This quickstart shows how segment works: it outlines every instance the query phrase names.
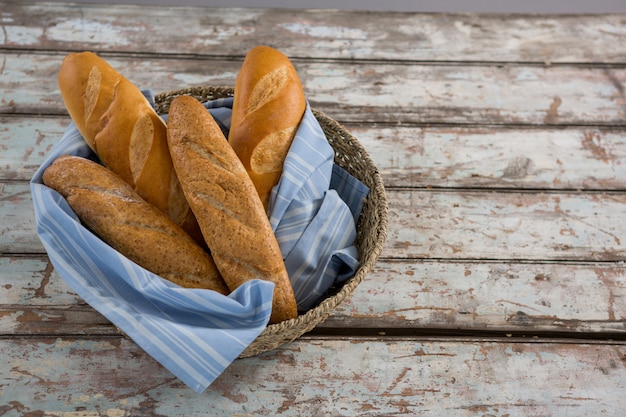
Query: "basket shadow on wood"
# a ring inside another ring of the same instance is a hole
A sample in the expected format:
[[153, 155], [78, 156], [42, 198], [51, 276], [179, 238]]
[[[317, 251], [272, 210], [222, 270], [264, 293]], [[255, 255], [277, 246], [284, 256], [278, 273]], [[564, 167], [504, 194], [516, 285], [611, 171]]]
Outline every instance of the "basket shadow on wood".
[[[387, 233], [387, 200], [381, 176], [369, 155], [358, 141], [341, 125], [321, 112], [312, 109], [314, 114], [335, 152], [335, 162], [371, 189], [357, 225], [357, 234], [355, 244], [359, 250], [360, 264], [354, 275], [337, 288], [333, 288], [329, 295], [315, 307], [294, 319], [270, 325], [241, 353], [240, 358], [252, 356], [274, 349], [301, 336], [325, 320], [340, 303], [352, 295], [356, 288], [370, 271], [381, 253]], [[170, 103], [174, 97], [182, 95], [192, 96], [202, 102], [233, 96], [233, 87], [198, 86], [156, 94], [155, 99], [157, 113], [164, 114], [168, 112]]]

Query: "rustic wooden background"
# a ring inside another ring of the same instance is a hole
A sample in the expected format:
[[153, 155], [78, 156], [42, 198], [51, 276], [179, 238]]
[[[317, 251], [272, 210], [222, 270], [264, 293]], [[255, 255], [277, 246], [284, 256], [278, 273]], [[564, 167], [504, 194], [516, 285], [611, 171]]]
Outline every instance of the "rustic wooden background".
[[[111, 7], [0, 1], [2, 24], [0, 58], [0, 416], [284, 415], [581, 416], [598, 415], [620, 416], [626, 409], [626, 167], [626, 15], [508, 16], [499, 15], [388, 13], [246, 9]], [[69, 122], [56, 85], [56, 74], [63, 56], [74, 50], [95, 50], [140, 87], [163, 91], [191, 85], [233, 85], [244, 54], [258, 43], [268, 43], [293, 58], [311, 104], [347, 126], [364, 145], [382, 172], [390, 202], [388, 239], [381, 260], [356, 293], [316, 330], [281, 349], [234, 363], [203, 395], [195, 395], [71, 291], [51, 267], [36, 234], [28, 181]]]
[[[556, 1], [534, 0], [526, 0], [522, 2], [514, 0], [422, 0], [418, 1], [406, 0], [387, 0], [383, 2], [372, 0], [301, 0], [297, 2], [286, 0], [180, 0], [174, 2], [169, 0], [75, 0], [74, 3], [87, 4], [130, 4], [156, 6], [198, 6], [227, 7], [309, 9], [333, 9], [371, 11], [390, 11], [432, 13], [528, 13], [534, 14], [557, 13], [586, 13], [590, 14], [605, 13], [626, 13], [626, 4], [621, 0], [596, 0], [592, 2], [582, 0]], [[61, 2], [63, 0], [51, 0]]]

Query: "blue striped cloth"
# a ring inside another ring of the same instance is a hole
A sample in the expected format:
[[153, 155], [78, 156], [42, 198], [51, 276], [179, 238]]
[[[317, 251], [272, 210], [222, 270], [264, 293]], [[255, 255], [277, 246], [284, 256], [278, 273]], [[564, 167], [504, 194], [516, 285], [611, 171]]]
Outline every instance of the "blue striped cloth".
[[[353, 244], [356, 234], [356, 224], [369, 189], [333, 162], [334, 152], [307, 102], [305, 113], [284, 163], [283, 174], [271, 193], [268, 211], [268, 216], [280, 247], [296, 298], [300, 312], [307, 311], [319, 302], [333, 284], [339, 283], [353, 275], [358, 266], [358, 251]], [[204, 103], [226, 135], [230, 126], [232, 98], [226, 98]]]
[[[83, 226], [61, 195], [43, 185], [41, 178], [44, 170], [60, 155], [68, 154], [96, 159], [72, 122], [30, 182], [38, 234], [57, 272], [78, 295], [123, 331], [156, 360], [196, 392], [203, 392], [266, 327], [271, 311], [273, 284], [262, 280], [249, 281], [227, 297], [209, 290], [182, 288], [138, 266], [107, 245]], [[301, 312], [310, 308], [323, 297], [328, 288], [352, 275], [358, 265], [358, 253], [352, 244], [355, 234], [355, 223], [369, 189], [332, 162], [333, 152], [309, 108], [288, 155], [284, 175], [272, 194], [270, 219], [280, 245]], [[206, 102], [206, 107], [227, 132], [230, 121], [231, 99]]]

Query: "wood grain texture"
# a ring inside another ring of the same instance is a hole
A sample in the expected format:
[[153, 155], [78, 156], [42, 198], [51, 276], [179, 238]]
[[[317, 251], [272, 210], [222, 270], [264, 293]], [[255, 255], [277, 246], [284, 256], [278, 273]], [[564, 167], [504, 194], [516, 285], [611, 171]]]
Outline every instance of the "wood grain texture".
[[[288, 10], [107, 6], [0, 1], [0, 412], [4, 416], [287, 416], [312, 415], [537, 416], [623, 415], [626, 374], [626, 250], [624, 246], [626, 205], [626, 17], [617, 15], [575, 16], [458, 15], [305, 10], [295, 13]], [[139, 87], [158, 92], [195, 85], [233, 85], [246, 51], [260, 43], [272, 45], [293, 58], [312, 106], [341, 122], [361, 141], [383, 175], [389, 201], [389, 235], [381, 258], [350, 299], [343, 302], [314, 332], [270, 353], [234, 362], [204, 394], [196, 395], [79, 297], [53, 269], [36, 234], [28, 181], [70, 123], [55, 82], [62, 57], [74, 50], [96, 50]]]
[[[228, 55], [243, 56], [247, 50], [262, 42], [268, 43], [294, 57], [329, 59], [461, 61], [582, 62], [623, 62], [626, 57], [626, 48], [620, 40], [626, 35], [623, 16], [616, 15], [568, 16], [483, 15], [463, 14], [375, 13], [333, 10], [230, 9], [216, 8], [178, 8], [174, 9], [140, 6], [110, 6], [104, 14], [101, 7], [85, 5], [79, 7], [65, 4], [42, 5], [25, 2], [2, 1], [4, 46], [8, 48], [51, 49], [94, 49], [103, 51], [207, 55]], [[152, 36], [165, 31], [168, 36]]]
[[[343, 302], [319, 328], [323, 331], [339, 330], [344, 334], [377, 330], [390, 333], [428, 333], [437, 330], [452, 332], [461, 330], [504, 334], [512, 333], [529, 335], [548, 333], [556, 334], [577, 333], [582, 337], [586, 334], [612, 334], [614, 338], [626, 337], [626, 306], [620, 301], [626, 298], [626, 272], [621, 264], [584, 263], [454, 262], [384, 260], [379, 262], [372, 272], [357, 289], [351, 298]], [[71, 290], [44, 256], [39, 258], [27, 257], [0, 257], [0, 289], [0, 336], [33, 335], [118, 335], [119, 331]]]
[[76, 295], [56, 272], [48, 257], [44, 256], [12, 257], [0, 256], [0, 268], [3, 272], [0, 276], [0, 286], [3, 290], [0, 294], [0, 306], [21, 306], [25, 307], [48, 306], [58, 306], [63, 307], [84, 304], [80, 297]]
[[[552, 125], [558, 126], [579, 125], [622, 126], [626, 117], [626, 101], [621, 80], [626, 79], [626, 69], [620, 67], [610, 68], [599, 66], [494, 65], [482, 64], [473, 65], [412, 63], [401, 65], [391, 63], [310, 61], [294, 62], [306, 95], [313, 106], [339, 121], [401, 123]], [[0, 101], [0, 113], [66, 114], [56, 83], [56, 75], [65, 52], [24, 55], [13, 52], [5, 53], [0, 89], [4, 93]], [[140, 88], [160, 92], [196, 85], [233, 85], [242, 61], [215, 57], [207, 59], [185, 58], [167, 58], [157, 55], [145, 60], [130, 56], [105, 58], [111, 65]]]
[[606, 130], [594, 128], [570, 128], [564, 129], [546, 128], [462, 127], [427, 127], [350, 125], [351, 132], [361, 141], [372, 157], [380, 170], [386, 185], [393, 187], [427, 188], [493, 188], [579, 190], [624, 190], [626, 185], [626, 132], [620, 130]]
[[625, 268], [621, 264], [539, 263], [493, 262], [422, 262], [386, 260], [380, 262], [351, 298], [340, 305], [321, 327], [336, 328], [362, 328], [391, 330], [395, 329], [431, 331], [437, 329], [458, 330], [507, 333], [516, 332], [528, 335], [546, 332], [601, 333], [605, 332], [626, 335], [626, 310], [620, 300], [626, 298]]
[[0, 180], [29, 181], [52, 149], [60, 140], [70, 121], [70, 117], [40, 117], [20, 116], [16, 117], [10, 116], [0, 117], [0, 155]]
[[36, 229], [31, 195], [28, 183], [22, 182], [9, 182], [5, 183], [0, 183], [0, 218], [2, 218], [2, 223], [0, 223], [0, 254], [11, 253], [19, 253], [40, 252], [43, 248], [36, 234]]
[[[619, 129], [578, 128], [541, 128], [469, 127], [444, 126], [434, 127], [410, 126], [389, 126], [377, 124], [359, 124], [351, 123], [346, 126], [371, 155], [388, 187], [435, 188], [489, 188], [599, 190], [624, 191], [626, 174], [626, 131]], [[29, 180], [51, 149], [60, 139], [70, 120], [67, 116], [33, 118], [28, 115], [0, 116], [0, 180]]]
[[476, 191], [444, 192], [405, 190], [392, 191], [387, 194], [390, 201], [390, 222], [389, 235], [382, 256], [399, 258], [472, 259], [492, 259], [573, 260], [577, 261], [590, 260], [624, 261], [626, 253], [622, 238], [626, 233], [615, 219], [625, 216], [626, 196], [622, 194], [596, 193], [486, 192]]
[[100, 415], [167, 416], [225, 416], [240, 415], [273, 416], [328, 415], [390, 416], [411, 415], [438, 416], [507, 415], [511, 416], [552, 415], [584, 416], [593, 415], [619, 415], [626, 406], [625, 396], [610, 394], [626, 389], [626, 346], [619, 344], [578, 344], [465, 342], [400, 339], [383, 342], [371, 339], [301, 339], [278, 351], [234, 362], [203, 395], [195, 395], [131, 342], [117, 338], [79, 340], [67, 338], [0, 340], [0, 358], [8, 367], [0, 376], [4, 399], [0, 398], [0, 409], [9, 415], [64, 415], [92, 410]]
[[[407, 259], [460, 259], [527, 260], [626, 261], [626, 225], [613, 219], [626, 217], [626, 196], [620, 193], [520, 192], [501, 192], [389, 189], [387, 195], [390, 204], [388, 237], [382, 254], [384, 258]], [[23, 182], [0, 182], [0, 209], [6, 221], [0, 228], [0, 252], [7, 254], [45, 253], [37, 236], [29, 186]]]

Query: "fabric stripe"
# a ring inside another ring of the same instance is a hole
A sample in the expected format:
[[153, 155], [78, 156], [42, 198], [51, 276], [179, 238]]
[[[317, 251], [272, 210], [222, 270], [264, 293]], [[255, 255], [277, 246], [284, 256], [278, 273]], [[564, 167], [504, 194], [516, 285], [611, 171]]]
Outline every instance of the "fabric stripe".
[[308, 105], [307, 109], [285, 161], [283, 174], [277, 186], [273, 189], [270, 204], [270, 221], [280, 246], [296, 297], [300, 311], [307, 311], [321, 300], [340, 274], [353, 274], [358, 266], [358, 259], [352, 259], [346, 254], [356, 253], [356, 248], [347, 250], [341, 258], [334, 255], [350, 248], [356, 235], [356, 223], [369, 188], [333, 163], [334, 152]]
[[63, 138], [31, 180], [31, 184], [38, 234], [55, 268], [75, 292], [127, 334], [153, 357], [195, 391], [202, 392], [265, 328], [270, 315], [273, 284], [262, 281], [250, 281], [227, 297], [209, 290], [191, 290], [178, 287], [143, 269], [119, 254], [82, 226], [63, 198], [56, 192], [45, 187], [41, 182], [42, 171], [61, 153], [89, 154], [86, 143], [69, 127], [70, 133]]
[[[71, 122], [59, 143], [52, 150], [31, 180], [37, 232], [56, 270], [77, 294], [121, 329], [149, 354], [195, 391], [200, 392], [206, 389], [223, 371], [266, 327], [271, 312], [273, 284], [265, 281], [253, 280], [241, 286], [227, 297], [209, 290], [182, 288], [143, 269], [108, 246], [83, 226], [62, 196], [43, 185], [41, 178], [44, 170], [60, 155], [71, 154], [98, 161]], [[307, 110], [285, 162], [283, 175], [272, 192], [269, 219], [279, 243], [298, 303], [299, 310], [304, 311], [318, 303], [331, 285], [352, 275], [358, 266], [358, 252], [352, 244], [356, 232], [355, 223], [368, 190], [364, 185], [333, 164], [334, 152], [307, 104]], [[230, 122], [232, 98], [204, 103], [208, 110], [227, 133]]]

